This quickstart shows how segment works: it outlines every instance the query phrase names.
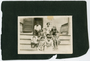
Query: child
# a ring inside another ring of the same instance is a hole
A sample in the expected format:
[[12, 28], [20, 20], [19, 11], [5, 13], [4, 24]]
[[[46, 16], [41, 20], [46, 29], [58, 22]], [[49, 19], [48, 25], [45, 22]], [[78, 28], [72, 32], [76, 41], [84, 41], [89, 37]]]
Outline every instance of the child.
[[57, 49], [58, 45], [57, 40], [58, 42], [58, 39], [56, 35], [53, 35], [52, 40], [53, 38], [53, 45], [54, 49]]
[[42, 36], [39, 43], [39, 48], [38, 46], [39, 50], [44, 51], [45, 49], [45, 38], [46, 37]]
[[35, 48], [35, 46], [37, 50], [38, 45], [37, 38], [34, 34], [31, 40], [31, 48]]
[[55, 26], [53, 26], [52, 30], [51, 28], [51, 33], [52, 35], [56, 35], [57, 32], [58, 34], [58, 32]]
[[46, 43], [47, 48], [50, 47], [54, 46], [53, 45], [53, 42], [51, 38], [52, 37], [48, 37]]
[[46, 35], [50, 34], [51, 29], [50, 24], [50, 22], [49, 22], [45, 25], [47, 25], [46, 28]]
[[34, 32], [36, 36], [40, 36], [41, 25], [39, 23], [38, 21], [34, 27]]
[[43, 27], [40, 33], [40, 36], [45, 36], [44, 30]]

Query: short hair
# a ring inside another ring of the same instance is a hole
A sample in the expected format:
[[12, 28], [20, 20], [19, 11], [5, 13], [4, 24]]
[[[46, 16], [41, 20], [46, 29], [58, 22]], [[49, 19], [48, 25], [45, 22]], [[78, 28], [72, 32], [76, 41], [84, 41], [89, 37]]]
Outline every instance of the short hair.
[[49, 24], [50, 26], [50, 22], [47, 22], [47, 26]]
[[42, 36], [41, 39], [46, 37]]

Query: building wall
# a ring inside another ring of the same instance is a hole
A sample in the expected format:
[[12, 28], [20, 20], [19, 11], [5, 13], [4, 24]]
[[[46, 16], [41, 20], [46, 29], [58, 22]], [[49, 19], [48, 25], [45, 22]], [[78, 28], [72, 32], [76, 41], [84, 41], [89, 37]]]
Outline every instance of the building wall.
[[66, 24], [64, 23], [68, 23], [68, 17], [64, 17], [56, 16], [58, 17], [54, 16], [52, 20], [47, 19], [47, 17], [44, 17], [43, 22], [44, 22], [43, 27], [46, 27], [46, 23], [49, 22], [50, 22], [50, 27], [56, 26], [57, 30], [60, 32], [61, 25]]
[[[53, 28], [51, 27], [56, 26], [57, 30], [60, 32], [61, 25], [62, 25], [69, 22], [69, 35], [71, 34], [72, 24], [72, 17], [70, 16], [53, 16], [53, 18], [51, 20], [46, 17], [48, 16], [39, 16], [41, 17], [33, 16], [32, 17], [30, 16], [28, 17], [21, 17], [19, 22], [23, 23], [23, 19], [26, 18], [37, 18], [35, 17], [39, 18], [43, 18], [43, 28], [47, 27], [46, 26], [46, 23], [49, 22], [50, 22], [50, 27]], [[69, 17], [69, 21], [68, 20]]]

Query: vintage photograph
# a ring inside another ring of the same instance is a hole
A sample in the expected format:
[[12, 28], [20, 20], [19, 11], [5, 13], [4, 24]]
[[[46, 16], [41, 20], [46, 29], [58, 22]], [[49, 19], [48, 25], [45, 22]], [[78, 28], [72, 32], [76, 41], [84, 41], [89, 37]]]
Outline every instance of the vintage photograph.
[[72, 31], [73, 31], [72, 28], [72, 15], [68, 15], [70, 16], [18, 16], [17, 20], [18, 24], [17, 23], [18, 27], [18, 48], [17, 46], [18, 50], [18, 54], [72, 54], [73, 52], [73, 41], [72, 34], [73, 36]]

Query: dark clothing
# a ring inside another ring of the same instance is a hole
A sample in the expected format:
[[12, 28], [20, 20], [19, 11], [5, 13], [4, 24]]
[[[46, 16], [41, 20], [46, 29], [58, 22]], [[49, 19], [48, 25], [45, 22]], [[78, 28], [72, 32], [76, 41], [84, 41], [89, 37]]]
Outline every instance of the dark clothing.
[[56, 35], [57, 31], [58, 33], [57, 29], [51, 29], [51, 33], [52, 35]]
[[36, 36], [40, 36], [40, 31], [35, 30], [34, 33]]
[[34, 48], [35, 47], [35, 43], [31, 43], [31, 48]]
[[56, 41], [54, 38], [53, 43], [54, 49], [57, 45], [57, 39]]
[[40, 44], [36, 43], [31, 43], [31, 48], [39, 47], [37, 46]]

